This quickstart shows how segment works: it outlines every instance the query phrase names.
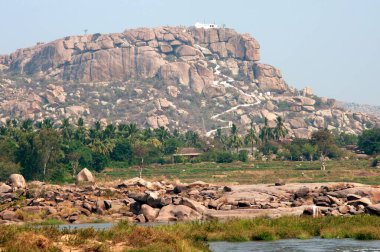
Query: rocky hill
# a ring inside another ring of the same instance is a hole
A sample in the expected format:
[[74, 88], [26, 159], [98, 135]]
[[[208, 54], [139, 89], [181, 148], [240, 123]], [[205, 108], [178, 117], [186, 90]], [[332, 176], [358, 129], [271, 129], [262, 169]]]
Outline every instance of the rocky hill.
[[349, 110], [353, 112], [356, 112], [368, 114], [375, 116], [379, 118], [380, 116], [380, 106], [364, 104], [353, 103], [351, 102], [346, 102], [338, 101], [337, 106], [342, 108], [346, 110]]
[[307, 87], [301, 92], [288, 86], [282, 76], [280, 71], [271, 65], [260, 63], [260, 47], [258, 42], [248, 34], [240, 34], [232, 29], [224, 28], [207, 29], [190, 27], [161, 27], [157, 28], [143, 28], [127, 30], [121, 33], [69, 36], [46, 44], [40, 43], [33, 47], [20, 49], [9, 55], [0, 56], [0, 119], [3, 124], [9, 117], [39, 119], [49, 117], [59, 122], [63, 118], [70, 118], [74, 121], [83, 116], [88, 124], [100, 119], [102, 123], [126, 123], [133, 122], [154, 128], [161, 126], [183, 130], [192, 129], [209, 136], [218, 128], [228, 128], [233, 121], [241, 129], [248, 127], [252, 121], [258, 129], [265, 116], [272, 125], [277, 116], [282, 116], [291, 135], [298, 137], [308, 137], [313, 130], [325, 127], [351, 133], [357, 133], [368, 127], [379, 124], [379, 120], [374, 116], [358, 112], [347, 112], [343, 109], [337, 108], [335, 100], [314, 96]]

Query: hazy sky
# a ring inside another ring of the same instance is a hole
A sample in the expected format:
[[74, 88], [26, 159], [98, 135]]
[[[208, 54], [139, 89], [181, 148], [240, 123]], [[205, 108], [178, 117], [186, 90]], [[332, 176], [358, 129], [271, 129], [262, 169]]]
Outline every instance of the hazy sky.
[[224, 24], [241, 32], [248, 32], [261, 43], [261, 62], [271, 64], [282, 70], [285, 79], [289, 85], [299, 88], [311, 86], [316, 94], [336, 98], [340, 100], [380, 105], [380, 0], [263, 0], [259, 1], [247, 0], [191, 0], [186, 1], [174, 0], [67, 0], [0, 0], [1, 21], [0, 30], [0, 54], [7, 54], [18, 48], [31, 46], [40, 41], [46, 42], [69, 35], [82, 34], [86, 28], [89, 33], [99, 33], [120, 32], [127, 28], [144, 27], [152, 27], [164, 25], [191, 25], [198, 21], [214, 22]]

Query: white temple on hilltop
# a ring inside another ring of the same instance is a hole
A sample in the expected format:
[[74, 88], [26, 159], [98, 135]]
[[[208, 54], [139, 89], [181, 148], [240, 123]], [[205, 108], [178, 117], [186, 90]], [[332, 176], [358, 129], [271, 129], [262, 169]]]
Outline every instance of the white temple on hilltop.
[[201, 23], [198, 22], [194, 24], [195, 28], [199, 28], [208, 29], [217, 28], [219, 27], [215, 24], [211, 24]]

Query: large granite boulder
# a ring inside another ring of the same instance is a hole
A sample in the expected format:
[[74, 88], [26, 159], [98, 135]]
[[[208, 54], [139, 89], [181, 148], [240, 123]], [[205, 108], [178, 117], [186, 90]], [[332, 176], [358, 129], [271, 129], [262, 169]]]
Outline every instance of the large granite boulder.
[[261, 89], [265, 91], [270, 91], [283, 92], [288, 89], [288, 88], [285, 82], [282, 77], [281, 71], [277, 69], [272, 66], [265, 64], [255, 64], [254, 69], [255, 76], [257, 79], [259, 84], [258, 84]]
[[11, 174], [7, 182], [7, 184], [13, 188], [20, 189], [25, 189], [26, 187], [26, 182], [24, 177], [20, 174]]
[[5, 193], [11, 192], [12, 191], [12, 187], [8, 186], [10, 185], [4, 184], [0, 184], [0, 194]]
[[154, 208], [146, 204], [143, 204], [141, 207], [141, 212], [145, 217], [148, 222], [153, 222], [156, 218], [157, 217], [160, 210], [156, 208]]
[[76, 178], [76, 182], [77, 184], [88, 183], [92, 184], [95, 183], [95, 178], [93, 174], [86, 168], [84, 168], [77, 174]]
[[161, 208], [161, 209], [157, 218], [156, 219], [157, 222], [180, 221], [187, 220], [200, 220], [202, 217], [202, 215], [191, 208], [187, 206], [181, 205], [168, 205]]

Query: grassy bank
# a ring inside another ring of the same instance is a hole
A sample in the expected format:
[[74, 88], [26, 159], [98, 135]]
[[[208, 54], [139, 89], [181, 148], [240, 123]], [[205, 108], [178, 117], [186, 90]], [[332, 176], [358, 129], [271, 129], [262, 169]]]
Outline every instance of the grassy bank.
[[[267, 162], [259, 161], [245, 163], [239, 162], [225, 164], [211, 163], [197, 163], [193, 164], [189, 163], [183, 164], [161, 165], [150, 165], [145, 167], [143, 171], [143, 177], [147, 179], [163, 179], [172, 180], [179, 179], [185, 182], [192, 182], [196, 180], [202, 180], [212, 183], [233, 183], [244, 184], [273, 183], [279, 179], [284, 179], [287, 183], [296, 182], [354, 182], [368, 184], [380, 184], [380, 169], [371, 168], [369, 160], [348, 160], [340, 161], [335, 160], [327, 162], [326, 171], [320, 171], [320, 163], [316, 161], [312, 162], [270, 161]], [[138, 168], [123, 166], [123, 163], [112, 163], [109, 168], [102, 172], [100, 176], [104, 179], [111, 180], [122, 178], [129, 178], [138, 176]]]
[[151, 227], [132, 226], [125, 222], [121, 222], [109, 230], [97, 231], [91, 228], [73, 231], [66, 230], [60, 231], [52, 227], [35, 228], [31, 226], [2, 226], [0, 230], [0, 248], [6, 251], [25, 251], [26, 247], [31, 251], [59, 251], [59, 249], [79, 249], [87, 251], [202, 251], [209, 251], [207, 241], [230, 241], [234, 242], [256, 240], [269, 240], [293, 238], [304, 239], [317, 236], [324, 238], [350, 238], [364, 240], [380, 239], [380, 217], [362, 215], [364, 216], [344, 217], [308, 218], [304, 217], [284, 217], [276, 219], [259, 218], [248, 220], [232, 220], [224, 222], [213, 221], [200, 223], [201, 222], [180, 223], [173, 225], [167, 225]]

